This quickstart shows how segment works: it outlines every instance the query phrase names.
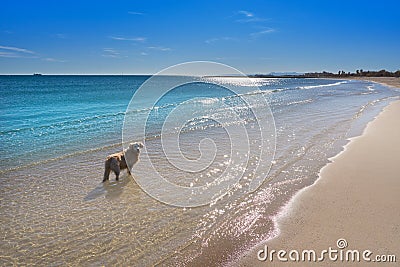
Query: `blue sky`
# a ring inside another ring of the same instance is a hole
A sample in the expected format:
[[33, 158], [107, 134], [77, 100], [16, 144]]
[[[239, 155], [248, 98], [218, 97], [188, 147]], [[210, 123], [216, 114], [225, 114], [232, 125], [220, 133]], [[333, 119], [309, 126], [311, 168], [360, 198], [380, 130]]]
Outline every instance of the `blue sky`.
[[274, 71], [329, 71], [336, 72], [340, 69], [351, 72], [356, 69], [373, 70], [385, 68], [392, 71], [400, 68], [400, 1], [217, 1], [143, 1], [62, 1], [32, 1], [2, 0], [0, 11], [0, 74], [31, 74], [35, 72], [53, 74], [151, 74], [174, 64], [196, 60], [206, 60], [219, 62], [230, 65], [246, 73], [266, 73]]

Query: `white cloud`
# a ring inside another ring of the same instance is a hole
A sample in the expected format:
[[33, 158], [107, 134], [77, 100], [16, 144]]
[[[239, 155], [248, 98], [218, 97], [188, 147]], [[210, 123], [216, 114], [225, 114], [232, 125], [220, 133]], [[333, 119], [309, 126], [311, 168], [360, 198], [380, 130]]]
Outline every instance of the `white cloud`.
[[249, 22], [262, 22], [267, 20], [267, 19], [256, 17], [251, 17], [253, 18], [245, 19], [240, 19], [236, 21], [239, 22], [246, 23]]
[[269, 34], [275, 32], [275, 29], [269, 28], [263, 30], [262, 31], [256, 32], [250, 34], [251, 37], [256, 38], [266, 34]]
[[263, 18], [262, 18], [255, 15], [255, 14], [248, 11], [241, 10], [236, 13], [240, 16], [239, 17], [236, 21], [241, 23], [254, 22], [260, 22], [268, 20]]
[[103, 51], [106, 52], [111, 53], [118, 54], [120, 53], [115, 50], [116, 49], [110, 48], [104, 48]]
[[145, 52], [141, 52], [140, 55], [145, 56], [149, 55], [149, 54]]
[[114, 40], [127, 41], [144, 42], [148, 39], [144, 37], [121, 37], [111, 36], [108, 38], [110, 38]]
[[5, 46], [0, 46], [0, 57], [15, 58], [31, 58], [40, 59], [44, 61], [53, 62], [65, 62], [65, 60], [62, 60], [49, 57], [43, 57], [39, 55], [35, 52], [27, 49], [15, 47]]
[[4, 46], [0, 46], [1, 51], [2, 50], [5, 50], [17, 52], [24, 53], [32, 54], [36, 54], [36, 53], [30, 50], [25, 49], [21, 48], [14, 47]]
[[238, 14], [241, 14], [247, 17], [254, 17], [254, 14], [248, 11], [240, 10], [242, 11], [238, 11]]
[[42, 58], [42, 60], [50, 62], [65, 62], [67, 61], [63, 60], [52, 58]]
[[205, 41], [205, 43], [209, 44], [219, 41], [235, 41], [238, 39], [231, 37], [221, 37], [219, 38], [212, 38]]
[[0, 46], [0, 57], [13, 58], [38, 58], [38, 57], [35, 52], [32, 51], [27, 49], [15, 47], [5, 46]]
[[135, 15], [144, 15], [144, 13], [140, 12], [129, 11], [128, 14]]
[[115, 58], [119, 58], [121, 57], [120, 52], [119, 52], [112, 48], [105, 48], [104, 47], [102, 56], [105, 57]]
[[17, 54], [13, 52], [6, 52], [0, 51], [0, 57], [13, 58], [15, 58], [22, 57]]
[[167, 47], [157, 46], [148, 46], [150, 47], [146, 47], [149, 49], [161, 51], [171, 51], [172, 49]]

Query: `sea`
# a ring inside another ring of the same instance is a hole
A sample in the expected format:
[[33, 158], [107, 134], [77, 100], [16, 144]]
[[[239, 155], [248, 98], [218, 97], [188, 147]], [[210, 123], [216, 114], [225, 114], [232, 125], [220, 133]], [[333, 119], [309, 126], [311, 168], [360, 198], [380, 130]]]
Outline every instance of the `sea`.
[[[276, 216], [285, 211], [285, 206], [298, 191], [313, 184], [319, 177], [319, 171], [348, 143], [350, 138], [360, 135], [369, 121], [376, 117], [388, 103], [399, 99], [400, 91], [367, 81], [323, 79], [285, 78], [206, 77], [162, 76], [148, 85], [152, 88], [138, 92], [151, 76], [94, 76], [43, 75], [39, 76], [0, 76], [0, 239], [0, 265], [79, 266], [212, 266], [231, 265], [254, 246], [279, 234], [279, 227], [275, 221]], [[133, 167], [132, 176], [123, 171], [118, 182], [112, 173], [109, 181], [103, 183], [104, 162], [107, 155], [124, 150], [130, 142], [142, 142], [144, 146], [138, 163]], [[180, 84], [163, 95], [161, 88], [171, 84]], [[179, 186], [170, 190], [169, 185]], [[212, 188], [221, 184], [217, 191]], [[194, 192], [197, 187], [203, 190]]]

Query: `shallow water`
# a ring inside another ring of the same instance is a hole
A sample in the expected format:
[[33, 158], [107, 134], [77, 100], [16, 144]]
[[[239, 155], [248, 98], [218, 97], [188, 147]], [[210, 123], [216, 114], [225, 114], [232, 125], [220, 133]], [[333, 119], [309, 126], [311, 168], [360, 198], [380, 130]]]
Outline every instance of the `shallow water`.
[[[277, 139], [275, 157], [267, 179], [256, 192], [245, 194], [254, 167], [257, 163], [256, 155], [250, 155], [243, 175], [244, 179], [226, 196], [212, 204], [193, 208], [182, 208], [166, 205], [154, 199], [144, 192], [125, 172], [117, 183], [112, 175], [109, 183], [102, 184], [104, 156], [120, 150], [123, 119], [130, 99], [135, 91], [148, 77], [142, 76], [51, 76], [31, 77], [1, 76], [0, 80], [1, 100], [0, 116], [1, 170], [0, 175], [1, 223], [0, 263], [4, 265], [18, 264], [57, 265], [133, 265], [156, 264], [167, 265], [206, 264], [211, 266], [231, 262], [246, 249], [278, 232], [272, 218], [296, 191], [314, 182], [320, 169], [338, 152], [349, 137], [359, 134], [368, 122], [389, 102], [399, 97], [399, 92], [370, 82], [311, 79], [254, 79], [251, 85], [243, 78], [212, 78], [179, 88], [167, 95], [153, 108], [143, 99], [132, 112], [138, 118], [149, 108], [151, 117], [147, 127], [144, 155], [148, 155], [157, 170], [166, 174], [170, 182], [186, 186], [201, 186], [211, 182], [227, 168], [231, 147], [226, 131], [228, 126], [213, 122], [207, 116], [195, 117], [196, 113], [181, 113], [176, 120], [192, 118], [181, 130], [179, 144], [185, 157], [196, 159], [201, 154], [198, 145], [205, 137], [212, 139], [218, 148], [214, 161], [205, 170], [189, 176], [176, 170], [165, 157], [159, 136], [164, 119], [182, 102], [196, 98], [191, 107], [195, 111], [211, 111], [229, 118], [229, 113], [221, 109], [221, 102], [233, 105], [244, 119], [239, 121], [231, 120], [234, 125], [244, 124], [250, 135], [250, 146], [258, 146], [257, 133], [251, 131], [257, 123], [242, 103], [222, 87], [228, 84], [244, 94], [254, 92], [254, 84], [260, 88], [274, 115]], [[134, 166], [135, 179], [147, 179], [149, 186], [158, 187], [147, 174], [143, 161]], [[167, 141], [179, 133], [172, 128], [166, 130]], [[183, 79], [179, 77], [165, 77], [165, 79]]]

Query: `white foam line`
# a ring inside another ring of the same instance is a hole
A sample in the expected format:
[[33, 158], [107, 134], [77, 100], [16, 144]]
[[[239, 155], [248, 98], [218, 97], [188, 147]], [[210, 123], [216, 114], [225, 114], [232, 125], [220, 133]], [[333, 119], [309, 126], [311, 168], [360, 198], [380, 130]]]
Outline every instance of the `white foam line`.
[[348, 81], [339, 81], [341, 82], [332, 83], [332, 84], [316, 85], [307, 86], [297, 87], [300, 89], [311, 89], [323, 87], [329, 87], [336, 86], [342, 84], [348, 83]]

